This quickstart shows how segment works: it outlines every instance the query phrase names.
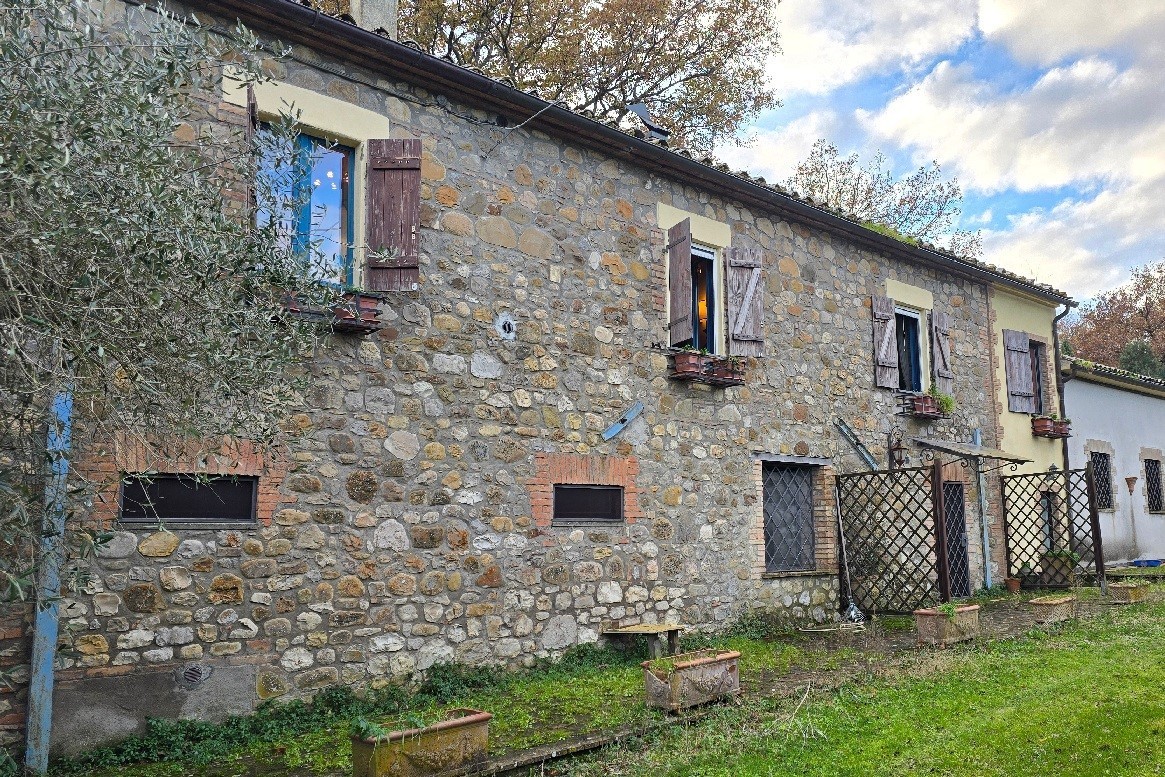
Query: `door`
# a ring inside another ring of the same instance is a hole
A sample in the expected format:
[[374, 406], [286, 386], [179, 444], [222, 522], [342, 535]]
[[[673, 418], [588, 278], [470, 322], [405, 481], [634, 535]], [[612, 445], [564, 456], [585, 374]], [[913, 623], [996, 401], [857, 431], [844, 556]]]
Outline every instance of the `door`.
[[766, 571], [774, 572], [811, 571], [815, 569], [815, 550], [813, 508], [813, 478], [815, 467], [787, 463], [765, 462], [763, 466], [763, 500]]
[[965, 485], [960, 482], [944, 482], [942, 486], [943, 490], [943, 507], [946, 538], [951, 598], [962, 598], [971, 596], [965, 511]]

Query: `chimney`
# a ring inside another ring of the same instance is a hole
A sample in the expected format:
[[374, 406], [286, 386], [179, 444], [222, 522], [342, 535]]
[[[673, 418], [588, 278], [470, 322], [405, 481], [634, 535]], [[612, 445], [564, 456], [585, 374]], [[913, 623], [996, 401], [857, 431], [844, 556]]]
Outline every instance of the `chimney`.
[[386, 34], [394, 40], [398, 38], [397, 21], [397, 14], [398, 4], [397, 0], [351, 0], [351, 14], [356, 23], [362, 28], [375, 32]]

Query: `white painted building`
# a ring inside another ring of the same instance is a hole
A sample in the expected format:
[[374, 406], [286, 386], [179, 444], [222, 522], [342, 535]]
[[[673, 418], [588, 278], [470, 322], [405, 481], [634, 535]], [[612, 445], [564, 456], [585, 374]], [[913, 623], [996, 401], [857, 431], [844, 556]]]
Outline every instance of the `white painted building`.
[[1094, 470], [1103, 549], [1106, 565], [1111, 567], [1138, 558], [1165, 559], [1165, 490], [1162, 483], [1162, 469], [1165, 464], [1165, 381], [1075, 359], [1065, 359], [1063, 366], [1065, 408], [1071, 419], [1072, 436], [1067, 440], [1069, 466], [1080, 469], [1091, 461]]

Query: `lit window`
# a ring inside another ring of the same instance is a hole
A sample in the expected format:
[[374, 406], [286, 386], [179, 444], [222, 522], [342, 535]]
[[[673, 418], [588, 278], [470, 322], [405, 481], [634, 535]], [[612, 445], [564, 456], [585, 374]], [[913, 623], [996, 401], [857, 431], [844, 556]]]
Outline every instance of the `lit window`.
[[276, 220], [280, 236], [295, 254], [311, 262], [313, 274], [325, 282], [350, 285], [353, 281], [352, 211], [352, 173], [355, 150], [300, 133], [291, 142], [290, 147], [271, 143], [265, 144], [266, 153], [258, 175], [262, 178], [261, 195], [270, 201], [260, 202], [257, 218], [258, 226], [265, 226]]
[[190, 523], [252, 522], [256, 517], [257, 477], [227, 476], [205, 478], [184, 474], [163, 474], [147, 476], [129, 476], [122, 482], [120, 520], [124, 522], [167, 523]]

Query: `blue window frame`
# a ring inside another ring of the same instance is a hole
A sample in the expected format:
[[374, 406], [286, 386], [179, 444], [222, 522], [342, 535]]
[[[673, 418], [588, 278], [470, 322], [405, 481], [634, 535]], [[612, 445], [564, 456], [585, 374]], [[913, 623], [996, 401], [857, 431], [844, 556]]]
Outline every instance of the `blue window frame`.
[[922, 391], [921, 347], [920, 341], [921, 327], [919, 314], [910, 311], [896, 310], [895, 317], [899, 364], [899, 390], [917, 392]]
[[287, 241], [292, 251], [313, 264], [313, 272], [321, 281], [349, 286], [354, 283], [353, 239], [353, 187], [354, 149], [301, 133], [293, 139], [291, 148], [274, 149], [263, 162], [259, 171], [276, 199], [275, 207], [259, 208], [256, 222], [262, 227], [277, 219], [281, 238]]

